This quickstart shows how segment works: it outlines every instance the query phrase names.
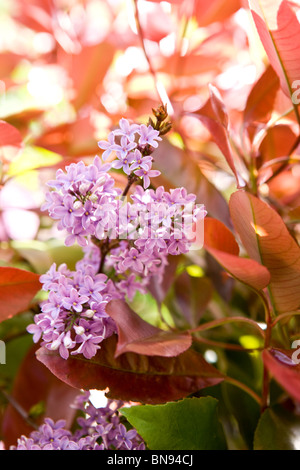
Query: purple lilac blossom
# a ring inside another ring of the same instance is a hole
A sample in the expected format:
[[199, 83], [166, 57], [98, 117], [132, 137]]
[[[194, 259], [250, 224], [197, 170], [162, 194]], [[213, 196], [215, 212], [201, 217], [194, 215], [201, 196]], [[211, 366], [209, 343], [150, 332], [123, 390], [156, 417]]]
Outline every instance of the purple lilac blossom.
[[[163, 186], [149, 190], [150, 179], [161, 174], [152, 168], [153, 156], [142, 154], [142, 147], [147, 146], [158, 147], [159, 133], [150, 126], [131, 124], [122, 118], [119, 128], [109, 134], [108, 144], [99, 141], [99, 146], [105, 150], [106, 156], [114, 150], [118, 158], [111, 164], [103, 163], [97, 155], [89, 166], [81, 162], [67, 166], [65, 170], [57, 170], [56, 178], [47, 184], [54, 189], [46, 194], [46, 201], [42, 208], [57, 222], [58, 229], [66, 231], [65, 245], [69, 246], [76, 242], [83, 248], [83, 258], [77, 262], [75, 271], [70, 271], [65, 264], [57, 267], [55, 263], [40, 278], [43, 290], [49, 292], [48, 299], [41, 303], [41, 313], [34, 316], [34, 323], [27, 327], [35, 342], [42, 341], [41, 345], [51, 350], [57, 350], [63, 359], [68, 359], [69, 355], [81, 354], [90, 359], [96, 354], [102, 342], [116, 331], [116, 325], [106, 312], [106, 304], [114, 299], [132, 300], [138, 291], [144, 293], [152, 277], [162, 280], [169, 255], [187, 254], [191, 246], [191, 235], [194, 224], [206, 216], [205, 208], [195, 205], [196, 195], [187, 193], [186, 188], [176, 188], [166, 192]], [[143, 185], [135, 185], [130, 199], [122, 197], [122, 189], [116, 188], [114, 177], [108, 173], [112, 166], [123, 170], [125, 174], [140, 177]], [[112, 280], [99, 271], [103, 256], [96, 240], [114, 240], [114, 246], [106, 253], [105, 268], [114, 274]], [[116, 144], [115, 137], [120, 137], [120, 144]]]
[[66, 429], [66, 421], [61, 419], [55, 422], [50, 418], [45, 418], [43, 423], [38, 429], [34, 431], [27, 437], [23, 435], [18, 439], [16, 445], [10, 446], [9, 450], [119, 450], [145, 450], [145, 444], [135, 429], [127, 429], [120, 421], [119, 409], [123, 406], [127, 406], [127, 403], [114, 400], [108, 400], [106, 406], [97, 409], [90, 400], [90, 393], [86, 392], [79, 395], [71, 407], [82, 413], [77, 419], [77, 424], [76, 429], [73, 433], [68, 429]]

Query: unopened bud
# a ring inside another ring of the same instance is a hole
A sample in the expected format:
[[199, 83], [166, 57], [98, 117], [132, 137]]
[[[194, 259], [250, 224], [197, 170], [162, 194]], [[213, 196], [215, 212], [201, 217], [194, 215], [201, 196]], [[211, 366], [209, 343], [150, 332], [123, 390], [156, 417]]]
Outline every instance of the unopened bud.
[[170, 122], [168, 122], [164, 124], [160, 127], [159, 133], [160, 131], [160, 135], [164, 135], [170, 131], [172, 127], [172, 123]]
[[93, 317], [95, 313], [93, 310], [89, 309], [84, 313], [84, 317], [85, 316], [88, 318], [93, 318]]
[[80, 201], [76, 201], [74, 204], [74, 209], [76, 210], [81, 208], [82, 207], [82, 203]]
[[157, 120], [161, 122], [165, 120], [168, 116], [167, 109], [167, 105], [161, 105], [156, 109], [152, 109], [152, 111]]
[[81, 326], [76, 326], [75, 324], [74, 329], [76, 333], [76, 334], [81, 335], [83, 335], [85, 331], [85, 329]]

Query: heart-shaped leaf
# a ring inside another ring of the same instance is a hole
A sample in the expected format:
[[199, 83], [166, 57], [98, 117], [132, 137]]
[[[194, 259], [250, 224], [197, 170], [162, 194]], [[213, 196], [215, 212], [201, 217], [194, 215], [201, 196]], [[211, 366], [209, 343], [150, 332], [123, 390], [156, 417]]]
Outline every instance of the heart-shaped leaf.
[[221, 264], [223, 268], [235, 278], [256, 290], [261, 290], [269, 284], [270, 280], [270, 274], [268, 270], [256, 261], [246, 258], [239, 257], [239, 247], [231, 231], [221, 222], [215, 219], [206, 217], [204, 224], [204, 248]]
[[121, 412], [137, 430], [140, 435], [142, 436], [150, 450], [225, 450], [227, 447], [222, 427], [218, 419], [218, 402], [215, 398], [209, 397], [202, 397], [200, 398], [189, 398], [176, 402], [172, 402], [162, 405], [151, 405], [133, 406], [129, 408], [122, 408]]
[[177, 356], [185, 351], [191, 346], [192, 342], [191, 334], [169, 331], [164, 331], [148, 323], [141, 318], [123, 301], [119, 300], [113, 300], [107, 306], [107, 312], [117, 325], [118, 333], [118, 342], [115, 355], [117, 357], [126, 352], [134, 352], [138, 354], [143, 354], [147, 356], [159, 356], [172, 357]]
[[152, 357], [131, 353], [126, 353], [116, 358], [115, 354], [117, 343], [117, 336], [113, 335], [101, 343], [101, 348], [95, 357], [89, 360], [80, 355], [70, 356], [68, 360], [62, 359], [58, 353], [42, 347], [37, 352], [37, 358], [55, 375], [61, 380], [76, 388], [87, 390], [93, 389], [104, 390], [108, 387], [110, 392], [106, 396], [118, 399], [153, 404], [162, 403], [183, 398], [201, 389], [218, 384], [224, 380], [224, 376], [216, 369], [205, 361], [201, 355], [191, 349], [174, 358], [158, 357]]
[[39, 280], [39, 275], [21, 269], [10, 267], [0, 267], [0, 322], [10, 317], [27, 309], [33, 298], [41, 288], [41, 284]]
[[282, 219], [277, 212], [267, 204], [256, 197], [244, 191], [236, 191], [231, 197], [229, 205], [232, 218], [235, 228], [240, 237], [242, 242], [250, 257], [267, 268], [271, 276], [269, 287], [270, 296], [275, 310], [280, 313], [287, 312], [297, 309], [300, 304], [300, 248], [288, 231]]

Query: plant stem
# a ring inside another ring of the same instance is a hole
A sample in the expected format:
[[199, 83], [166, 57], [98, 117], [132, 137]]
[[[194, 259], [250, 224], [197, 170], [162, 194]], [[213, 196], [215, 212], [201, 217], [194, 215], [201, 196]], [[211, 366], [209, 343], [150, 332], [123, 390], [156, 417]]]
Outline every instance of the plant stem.
[[160, 102], [162, 102], [159, 91], [158, 86], [158, 81], [156, 72], [153, 67], [149, 56], [145, 46], [145, 40], [143, 30], [141, 25], [138, 6], [138, 2], [137, 0], [133, 0], [135, 12], [135, 17], [138, 33], [143, 51], [149, 67], [150, 72], [153, 78], [156, 91]]
[[218, 320], [214, 320], [210, 322], [208, 322], [193, 329], [188, 330], [189, 333], [199, 332], [204, 331], [221, 326], [228, 323], [246, 323], [256, 328], [263, 338], [265, 338], [265, 334], [264, 331], [255, 321], [248, 318], [240, 317], [228, 317]]
[[247, 352], [255, 352], [263, 350], [263, 348], [245, 348], [239, 345], [235, 344], [221, 342], [215, 341], [209, 339], [196, 337], [193, 337], [194, 340], [200, 343], [203, 343], [211, 346], [218, 347], [224, 349], [240, 351]]
[[37, 424], [33, 421], [32, 421], [28, 415], [28, 414], [20, 404], [11, 396], [4, 390], [0, 387], [0, 392], [11, 405], [20, 415], [25, 421], [27, 424], [37, 430], [38, 428]]
[[225, 377], [225, 381], [230, 384], [235, 386], [241, 389], [251, 396], [259, 405], [260, 406], [262, 406], [262, 399], [251, 389], [246, 385], [239, 381], [231, 377]]

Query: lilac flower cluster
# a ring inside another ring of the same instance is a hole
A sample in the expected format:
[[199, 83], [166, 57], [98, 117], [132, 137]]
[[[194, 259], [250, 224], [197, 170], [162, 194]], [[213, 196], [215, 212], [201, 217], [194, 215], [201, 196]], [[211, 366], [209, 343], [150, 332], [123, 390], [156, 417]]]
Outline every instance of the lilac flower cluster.
[[[157, 148], [160, 133], [151, 126], [131, 124], [125, 119], [121, 119], [119, 128], [108, 135], [108, 142], [100, 141], [99, 146], [105, 150], [103, 156], [105, 160], [114, 150], [118, 158], [110, 164], [103, 163], [97, 155], [89, 166], [81, 162], [67, 166], [66, 171], [58, 170], [55, 179], [47, 184], [53, 189], [46, 194], [46, 202], [43, 207], [53, 219], [58, 221], [58, 228], [67, 232], [65, 242], [67, 246], [76, 242], [83, 248], [84, 256], [76, 265], [76, 271], [68, 270], [66, 264], [58, 267], [54, 264], [40, 279], [49, 296], [41, 305], [41, 313], [34, 316], [34, 323], [27, 328], [33, 335], [34, 342], [42, 341], [42, 345], [51, 350], [57, 350], [62, 358], [68, 359], [69, 355], [82, 354], [89, 359], [96, 354], [102, 341], [116, 331], [116, 326], [106, 312], [106, 304], [113, 299], [133, 299], [137, 291], [144, 293], [152, 277], [161, 280], [170, 255], [186, 254], [191, 248], [195, 234], [193, 229], [196, 223], [206, 217], [204, 206], [195, 204], [196, 196], [188, 193], [184, 187], [166, 191], [162, 185], [155, 189], [149, 189], [148, 178], [157, 175], [152, 168], [152, 149]], [[109, 171], [112, 167], [123, 168], [128, 177], [130, 187], [140, 179], [144, 185], [135, 185], [130, 200], [127, 199], [126, 188], [123, 192], [115, 186], [115, 180]]]
[[66, 428], [66, 420], [59, 420], [56, 422], [49, 418], [45, 418], [44, 423], [40, 426], [38, 430], [32, 432], [29, 437], [21, 436], [18, 440], [16, 446], [11, 446], [9, 450], [145, 450], [145, 444], [135, 429], [128, 429], [120, 421], [119, 409], [125, 404], [120, 401], [109, 400], [106, 406], [102, 408], [96, 408], [89, 399], [89, 391], [78, 397], [74, 406], [77, 410], [81, 411], [82, 416], [77, 419], [77, 428], [73, 433]]
[[121, 192], [118, 188], [115, 188], [115, 180], [107, 173], [111, 166], [110, 164], [103, 164], [97, 155], [92, 164], [87, 166], [82, 161], [78, 163], [73, 163], [66, 167], [66, 172], [60, 169], [56, 172], [56, 179], [47, 183], [53, 190], [46, 193], [46, 201], [41, 210], [48, 210], [49, 214], [54, 220], [58, 220], [58, 229], [67, 231], [67, 235], [65, 243], [68, 247], [76, 242], [83, 247], [88, 244], [88, 237], [101, 234], [105, 231], [109, 231], [113, 215], [117, 207], [117, 199]]
[[[119, 128], [111, 132], [108, 137], [108, 141], [98, 141], [99, 148], [104, 149], [102, 156], [104, 161], [110, 156], [112, 152], [115, 152], [117, 159], [113, 161], [112, 166], [117, 169], [123, 169], [124, 173], [128, 175], [133, 174], [142, 179], [144, 188], [150, 187], [150, 178], [161, 175], [158, 170], [152, 170], [153, 159], [151, 155], [143, 155], [143, 150], [147, 147], [158, 148], [158, 141], [162, 140], [159, 135], [159, 131], [155, 130], [151, 125], [147, 125], [130, 124], [127, 119], [122, 118], [119, 122]], [[120, 140], [117, 144], [116, 140], [116, 136]]]

